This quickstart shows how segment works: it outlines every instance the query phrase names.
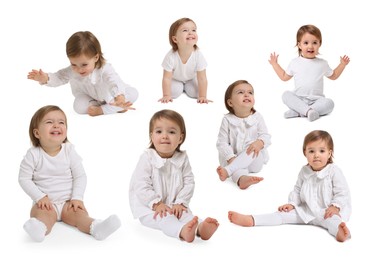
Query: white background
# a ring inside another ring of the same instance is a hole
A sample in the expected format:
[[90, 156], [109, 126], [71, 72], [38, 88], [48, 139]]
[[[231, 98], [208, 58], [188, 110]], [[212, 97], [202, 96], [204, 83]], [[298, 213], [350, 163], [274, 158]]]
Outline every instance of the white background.
[[[182, 1], [146, 0], [124, 1], [46, 1], [41, 0], [27, 1], [14, 0], [0, 2], [1, 42], [1, 132], [2, 142], [0, 149], [2, 166], [0, 230], [1, 252], [1, 259], [35, 259], [42, 257], [61, 259], [82, 257], [86, 259], [117, 258], [153, 259], [172, 258], [177, 259], [223, 257], [305, 259], [346, 259], [354, 253], [361, 256], [365, 254], [363, 243], [367, 243], [368, 228], [366, 214], [368, 171], [366, 167], [367, 133], [367, 102], [368, 20], [363, 1], [206, 1], [192, 0]], [[68, 137], [83, 158], [88, 178], [85, 203], [92, 217], [105, 218], [114, 212], [122, 219], [122, 227], [105, 241], [98, 241], [70, 227], [58, 222], [42, 244], [31, 241], [21, 226], [29, 217], [31, 200], [22, 190], [17, 181], [20, 162], [30, 145], [28, 127], [30, 119], [37, 109], [48, 104], [58, 105], [67, 113], [69, 128]], [[159, 231], [146, 228], [132, 217], [128, 202], [128, 188], [130, 177], [142, 152], [148, 145], [148, 122], [153, 113], [164, 108], [174, 109], [183, 115], [187, 126], [187, 138], [182, 148], [187, 150], [196, 180], [195, 194], [191, 202], [192, 211], [201, 218], [209, 216], [217, 218], [220, 223], [219, 229], [209, 241], [195, 240], [192, 245], [166, 236]], [[335, 142], [335, 162], [344, 172], [352, 192], [353, 215], [347, 224], [352, 233], [352, 239], [344, 243], [339, 243], [323, 229], [317, 227], [289, 225], [274, 227], [243, 228], [230, 223], [227, 218], [228, 209], [246, 213], [268, 213], [276, 210], [279, 205], [286, 203], [299, 171], [306, 161], [302, 153], [302, 142], [305, 135], [313, 129], [322, 129], [330, 132]], [[73, 99], [69, 85], [57, 88], [47, 88], [27, 79], [27, 73], [32, 69], [42, 69], [47, 72], [53, 72], [68, 65], [68, 60], [65, 54], [65, 42], [75, 31], [88, 30], [94, 33], [100, 41], [105, 57], [114, 67], [125, 82], [137, 88], [141, 96], [135, 104], [136, 111], [94, 118], [76, 114], [72, 109]], [[231, 181], [220, 182], [215, 171], [218, 161], [215, 144], [221, 120], [226, 111], [223, 101], [224, 92], [227, 86], [238, 79], [246, 79], [255, 87], [256, 109], [262, 113], [272, 136], [272, 144], [269, 149], [270, 161], [258, 175], [266, 180], [244, 191], [239, 190]], [[338, 65], [340, 56], [347, 54], [352, 59], [339, 79], [335, 81], [325, 80], [325, 94], [334, 100], [336, 106], [333, 113], [314, 122], [303, 119], [283, 119], [285, 108], [280, 97], [284, 91], [294, 89], [293, 81], [281, 82], [268, 62], [270, 53], [276, 51], [280, 56], [279, 61], [284, 69], [297, 54], [295, 45], [297, 28], [305, 24], [313, 24], [321, 28], [323, 39], [320, 56], [327, 60], [333, 69]], [[199, 39], [198, 44], [207, 60], [208, 98], [215, 101], [211, 104], [201, 105], [183, 95], [170, 104], [161, 104], [157, 102], [161, 95], [162, 60], [169, 49], [168, 34], [170, 25], [180, 17], [189, 17], [197, 23]]]

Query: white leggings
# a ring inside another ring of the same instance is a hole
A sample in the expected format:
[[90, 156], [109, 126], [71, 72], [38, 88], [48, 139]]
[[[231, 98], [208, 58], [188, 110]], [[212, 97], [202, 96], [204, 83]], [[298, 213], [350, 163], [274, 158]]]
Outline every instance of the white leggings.
[[[258, 215], [253, 215], [254, 223], [255, 226], [272, 226], [286, 224], [306, 224], [303, 220], [299, 217], [295, 209], [288, 212], [277, 212], [268, 214]], [[309, 222], [308, 224], [322, 227], [328, 230], [328, 231], [332, 236], [336, 237], [338, 230], [338, 226], [342, 223], [342, 219], [337, 215], [333, 215], [332, 217], [326, 219], [322, 218], [317, 218]]]
[[231, 163], [224, 167], [227, 171], [228, 174], [232, 179], [235, 183], [238, 183], [239, 178], [242, 176], [249, 175], [249, 173], [255, 173], [260, 171], [261, 170], [264, 163], [264, 156], [262, 152], [259, 152], [258, 156], [254, 158], [253, 157], [254, 153], [247, 155], [246, 151], [244, 151], [237, 155], [237, 156]]
[[[88, 109], [91, 105], [96, 106], [101, 106], [102, 109], [104, 114], [111, 114], [116, 113], [123, 110], [122, 107], [112, 106], [105, 102], [100, 102], [94, 99], [88, 95], [86, 94], [79, 94], [79, 95], [75, 97], [74, 104], [74, 110], [79, 114], [86, 114], [88, 113]], [[135, 88], [131, 87], [127, 87], [125, 91], [126, 91], [125, 98], [126, 102], [130, 102], [133, 103], [137, 100], [138, 96], [138, 92]], [[109, 101], [113, 103], [114, 100]]]
[[294, 92], [290, 91], [285, 91], [282, 96], [282, 99], [285, 105], [286, 105], [292, 110], [298, 113], [301, 117], [306, 117], [307, 113], [310, 109], [312, 109], [318, 112], [320, 116], [328, 114], [332, 112], [334, 107], [334, 103], [331, 99], [323, 97], [313, 101], [303, 97], [298, 96]]
[[172, 79], [171, 88], [171, 93], [173, 99], [178, 98], [184, 91], [189, 97], [194, 98], [198, 98], [198, 86], [197, 79], [195, 78], [193, 79], [188, 81], [184, 83], [184, 82], [179, 81]]
[[[189, 209], [188, 212], [183, 212], [182, 216], [179, 220], [176, 216], [167, 214], [167, 216], [162, 218], [158, 215], [155, 220], [154, 217], [154, 211], [153, 213], [139, 218], [140, 222], [145, 226], [149, 227], [150, 228], [161, 230], [162, 232], [168, 236], [180, 239], [180, 233], [184, 225], [186, 224], [194, 218], [191, 211]], [[200, 224], [200, 219], [199, 222]]]

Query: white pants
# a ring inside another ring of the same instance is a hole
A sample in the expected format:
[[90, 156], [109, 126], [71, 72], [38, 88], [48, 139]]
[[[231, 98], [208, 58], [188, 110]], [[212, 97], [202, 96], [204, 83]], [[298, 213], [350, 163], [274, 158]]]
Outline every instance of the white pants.
[[184, 82], [179, 81], [172, 79], [171, 88], [171, 94], [173, 99], [177, 98], [184, 92], [191, 98], [198, 98], [198, 86], [197, 79], [195, 78], [193, 79], [188, 81], [184, 83]]
[[[277, 212], [269, 214], [257, 215], [253, 215], [254, 221], [254, 226], [270, 226], [286, 224], [306, 224], [301, 218], [297, 214], [296, 210], [292, 210], [289, 212]], [[332, 217], [325, 219], [323, 217], [314, 219], [307, 224], [312, 225], [319, 226], [324, 228], [328, 230], [328, 231], [332, 236], [336, 237], [338, 230], [338, 226], [342, 223], [342, 219], [337, 215], [333, 215]]]
[[285, 105], [286, 105], [292, 110], [296, 112], [302, 117], [306, 117], [309, 110], [312, 109], [318, 112], [320, 116], [328, 114], [332, 112], [334, 107], [334, 103], [331, 99], [323, 97], [319, 98], [316, 100], [310, 100], [310, 99], [298, 96], [293, 92], [291, 91], [285, 91], [282, 96], [282, 99]]
[[229, 176], [230, 176], [235, 183], [238, 183], [238, 181], [240, 177], [249, 175], [249, 173], [254, 173], [258, 172], [262, 169], [264, 162], [264, 156], [262, 152], [259, 152], [258, 156], [254, 158], [253, 157], [254, 154], [247, 155], [246, 151], [243, 151], [229, 164], [225, 167]]
[[[116, 113], [123, 110], [122, 107], [112, 106], [105, 102], [100, 102], [85, 94], [81, 94], [77, 96], [76, 95], [74, 102], [74, 110], [79, 114], [86, 114], [88, 113], [88, 109], [91, 105], [96, 106], [101, 106], [102, 109], [104, 114], [111, 114]], [[125, 98], [126, 102], [130, 102], [133, 103], [137, 100], [138, 96], [138, 92], [135, 88], [131, 87], [127, 87], [126, 90]], [[114, 100], [109, 101], [113, 103]]]
[[179, 240], [181, 231], [184, 225], [186, 224], [194, 218], [191, 211], [189, 209], [188, 212], [183, 212], [182, 216], [179, 220], [176, 216], [167, 214], [167, 216], [162, 218], [158, 215], [155, 220], [154, 217], [154, 213], [139, 218], [140, 222], [145, 226], [151, 228], [160, 230], [165, 234], [171, 237], [178, 238]]

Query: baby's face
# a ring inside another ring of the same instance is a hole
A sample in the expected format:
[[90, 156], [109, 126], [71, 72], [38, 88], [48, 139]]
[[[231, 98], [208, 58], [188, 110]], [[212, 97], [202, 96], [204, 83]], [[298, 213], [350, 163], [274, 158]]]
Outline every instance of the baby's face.
[[83, 54], [82, 55], [75, 57], [69, 57], [69, 58], [73, 71], [83, 77], [85, 77], [92, 73], [95, 68], [96, 63], [98, 60], [99, 59], [99, 55], [95, 55], [94, 57], [88, 57]]
[[319, 53], [319, 49], [321, 45], [321, 41], [315, 36], [309, 33], [305, 33], [302, 37], [300, 42], [298, 42], [298, 47], [301, 51], [302, 56], [305, 58], [315, 58]]
[[323, 169], [327, 164], [329, 159], [332, 155], [332, 150], [329, 149], [325, 141], [323, 140], [318, 140], [307, 144], [305, 151], [305, 155], [311, 168], [315, 171], [319, 171]]
[[183, 23], [178, 29], [175, 36], [173, 36], [173, 40], [178, 46], [179, 47], [187, 45], [194, 46], [197, 42], [198, 41], [197, 28], [195, 24], [191, 21], [190, 21]]
[[163, 158], [169, 158], [173, 156], [177, 147], [181, 144], [183, 139], [183, 135], [181, 131], [179, 125], [174, 122], [165, 118], [160, 118], [154, 122], [153, 132], [151, 134], [151, 140], [158, 154]]

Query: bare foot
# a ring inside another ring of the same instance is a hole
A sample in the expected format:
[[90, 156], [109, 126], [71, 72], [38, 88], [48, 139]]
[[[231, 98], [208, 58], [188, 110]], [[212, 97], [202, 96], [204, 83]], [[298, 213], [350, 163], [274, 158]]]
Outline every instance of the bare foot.
[[187, 242], [192, 243], [195, 238], [196, 229], [198, 224], [198, 218], [196, 215], [193, 219], [184, 225], [180, 233], [180, 238], [186, 241]]
[[254, 220], [252, 216], [250, 215], [244, 215], [233, 211], [229, 211], [228, 214], [228, 218], [230, 221], [231, 222], [237, 225], [238, 225], [246, 227], [250, 227], [254, 226]]
[[206, 240], [210, 239], [217, 229], [219, 225], [218, 221], [215, 219], [209, 217], [199, 224], [198, 231], [198, 235], [202, 238], [200, 239]]
[[218, 174], [221, 181], [225, 181], [228, 177], [228, 174], [225, 168], [221, 166], [219, 166], [216, 171], [217, 171]]
[[344, 222], [343, 222], [339, 225], [338, 230], [336, 237], [337, 241], [342, 242], [346, 241], [346, 240], [351, 237], [350, 232], [348, 228]]
[[103, 111], [101, 107], [99, 106], [90, 106], [88, 109], [88, 114], [91, 116], [98, 116], [103, 114]]
[[246, 189], [250, 186], [258, 183], [264, 179], [263, 177], [249, 176], [241, 176], [238, 181], [238, 185], [240, 189]]

